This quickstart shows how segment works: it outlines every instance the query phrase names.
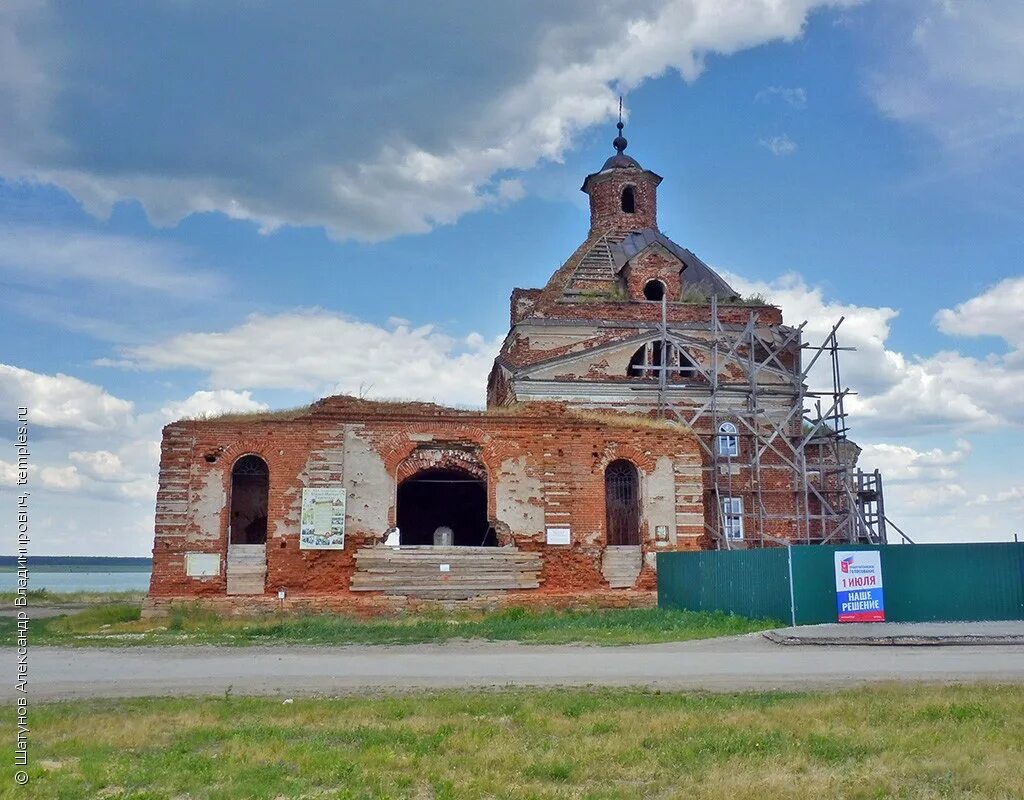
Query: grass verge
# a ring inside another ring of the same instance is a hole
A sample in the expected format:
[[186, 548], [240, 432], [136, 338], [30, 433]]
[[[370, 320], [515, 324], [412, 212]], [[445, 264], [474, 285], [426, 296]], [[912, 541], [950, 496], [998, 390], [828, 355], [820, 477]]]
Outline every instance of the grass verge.
[[[180, 606], [169, 617], [142, 620], [137, 605], [109, 604], [54, 618], [33, 621], [30, 633], [35, 644], [90, 645], [169, 644], [410, 644], [465, 639], [476, 639], [554, 644], [575, 642], [614, 645], [676, 641], [742, 634], [781, 626], [778, 621], [749, 619], [719, 612], [670, 611], [655, 609], [596, 610], [557, 612], [513, 608], [491, 613], [467, 614], [422, 614], [366, 619], [331, 614], [283, 615], [255, 618], [221, 617], [198, 606]], [[0, 618], [0, 643], [14, 643], [14, 620]]]
[[[58, 592], [45, 589], [32, 589], [27, 592], [28, 603], [35, 606], [42, 605], [59, 607], [70, 606], [113, 604], [141, 604], [147, 594], [143, 591], [88, 591]], [[15, 591], [0, 592], [0, 602], [11, 606], [18, 595]]]
[[[646, 692], [637, 690], [582, 690], [437, 693], [370, 698], [273, 700], [244, 698], [83, 701], [36, 706], [32, 710], [32, 755], [28, 786], [18, 787], [18, 798], [248, 800], [307, 798], [454, 800], [461, 798], [610, 800], [620, 798], [697, 798], [703, 800], [809, 800], [813, 798], [932, 800], [943, 798], [1002, 800], [1021, 797], [1021, 743], [1024, 739], [1024, 687], [932, 687], [882, 686], [831, 693], [757, 693], [733, 695]], [[10, 759], [0, 769], [0, 782], [13, 787]]]

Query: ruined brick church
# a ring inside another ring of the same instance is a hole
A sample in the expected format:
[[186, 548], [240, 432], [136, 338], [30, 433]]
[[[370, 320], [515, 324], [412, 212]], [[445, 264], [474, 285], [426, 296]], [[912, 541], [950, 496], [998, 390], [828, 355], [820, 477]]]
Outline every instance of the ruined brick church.
[[841, 388], [826, 396], [807, 391], [807, 354], [836, 356], [835, 329], [825, 346], [808, 349], [799, 328], [784, 325], [781, 310], [757, 298], [746, 300], [700, 258], [659, 231], [656, 194], [663, 179], [628, 155], [620, 121], [614, 154], [581, 185], [590, 202], [590, 228], [585, 240], [542, 288], [512, 290], [510, 329], [488, 379], [486, 411], [463, 411], [422, 402], [385, 403], [334, 395], [295, 412], [232, 415], [171, 423], [163, 434], [149, 610], [180, 599], [203, 598], [226, 609], [293, 607], [370, 612], [458, 601], [470, 604], [619, 605], [653, 603], [657, 552], [883, 538], [879, 477], [852, 473], [858, 448], [847, 440]]

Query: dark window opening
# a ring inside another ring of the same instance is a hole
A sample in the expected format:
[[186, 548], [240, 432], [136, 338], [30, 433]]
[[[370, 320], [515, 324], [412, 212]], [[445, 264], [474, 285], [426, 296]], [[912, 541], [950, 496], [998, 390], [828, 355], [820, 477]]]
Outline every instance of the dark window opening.
[[621, 207], [623, 212], [632, 214], [635, 213], [635, 197], [633, 187], [626, 186], [622, 191], [621, 200]]
[[267, 537], [268, 513], [269, 470], [265, 461], [258, 456], [248, 455], [239, 459], [234, 465], [232, 471], [230, 525], [230, 544], [265, 544]]
[[641, 346], [631, 357], [627, 373], [630, 377], [645, 379], [657, 379], [663, 367], [668, 381], [678, 382], [700, 375], [694, 363], [686, 353], [671, 343], [664, 344], [660, 341], [653, 341]]
[[401, 545], [432, 545], [449, 539], [454, 546], [497, 546], [496, 535], [487, 518], [486, 482], [463, 470], [442, 468], [433, 468], [420, 471], [402, 482], [398, 487], [396, 519]]
[[774, 343], [767, 345], [759, 341], [755, 341], [753, 347], [753, 356], [755, 362], [775, 369], [786, 369], [790, 367], [791, 361], [791, 350], [789, 349], [776, 351]]
[[643, 293], [646, 299], [650, 301], [661, 301], [665, 295], [665, 284], [660, 280], [654, 279], [646, 282], [643, 289]]
[[631, 462], [624, 460], [617, 460], [610, 463], [605, 471], [607, 527], [607, 545], [640, 545], [640, 526], [639, 477], [637, 469]]

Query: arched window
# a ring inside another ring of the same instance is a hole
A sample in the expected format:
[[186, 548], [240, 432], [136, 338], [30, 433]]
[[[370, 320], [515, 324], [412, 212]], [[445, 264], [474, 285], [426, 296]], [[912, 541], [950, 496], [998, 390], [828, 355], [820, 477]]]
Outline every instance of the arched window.
[[605, 474], [607, 529], [607, 545], [640, 545], [640, 516], [639, 475], [636, 467], [629, 461], [620, 459], [610, 463], [606, 469]]
[[653, 279], [646, 282], [643, 289], [643, 293], [646, 299], [650, 301], [661, 301], [665, 295], [665, 285], [661, 280]]
[[269, 470], [265, 461], [257, 455], [246, 455], [235, 462], [232, 471], [230, 525], [230, 534], [229, 543], [234, 544], [265, 544], [267, 536], [268, 514]]
[[623, 212], [631, 214], [636, 212], [634, 188], [631, 186], [627, 186], [623, 188], [621, 196], [621, 207]]
[[657, 378], [663, 368], [667, 368], [667, 380], [677, 382], [697, 376], [699, 372], [693, 362], [685, 352], [671, 343], [663, 343], [659, 341], [649, 342], [638, 349], [631, 358], [627, 372], [630, 377], [644, 379]]
[[724, 422], [719, 426], [718, 449], [719, 454], [728, 457], [735, 457], [739, 455], [739, 446], [738, 431], [736, 425], [730, 422]]

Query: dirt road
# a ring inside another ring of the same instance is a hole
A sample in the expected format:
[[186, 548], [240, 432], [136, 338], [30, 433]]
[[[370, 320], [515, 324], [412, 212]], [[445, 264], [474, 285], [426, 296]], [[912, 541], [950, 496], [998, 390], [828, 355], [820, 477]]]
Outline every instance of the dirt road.
[[[718, 691], [781, 688], [815, 688], [883, 681], [971, 682], [982, 681], [1024, 683], [1024, 646], [899, 647], [784, 647], [756, 635], [670, 644], [623, 647], [522, 645], [511, 643], [469, 642], [417, 646], [271, 647], [127, 647], [123, 649], [33, 647], [29, 657], [30, 698], [41, 699], [162, 695], [221, 695], [231, 686], [231, 693], [267, 695], [344, 694], [393, 689], [522, 686], [643, 686], [667, 689], [702, 689]], [[0, 695], [6, 701], [14, 696], [13, 685], [3, 684]]]

